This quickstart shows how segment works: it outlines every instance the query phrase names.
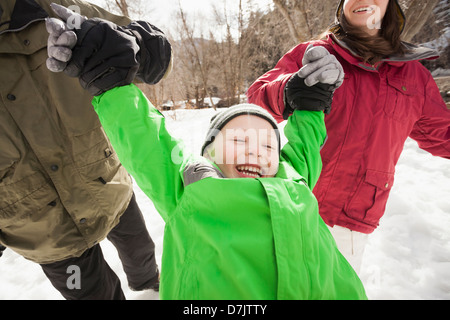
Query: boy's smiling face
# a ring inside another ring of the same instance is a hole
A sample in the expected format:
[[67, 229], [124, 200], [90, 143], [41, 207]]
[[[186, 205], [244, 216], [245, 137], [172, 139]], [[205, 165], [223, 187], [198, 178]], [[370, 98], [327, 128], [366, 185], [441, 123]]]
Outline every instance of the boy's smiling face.
[[266, 120], [260, 117], [252, 115], [240, 115], [228, 122], [222, 129], [215, 139], [209, 151], [210, 158], [215, 162], [226, 178], [249, 178], [274, 177], [278, 170], [279, 160], [279, 146], [276, 132], [270, 123]]

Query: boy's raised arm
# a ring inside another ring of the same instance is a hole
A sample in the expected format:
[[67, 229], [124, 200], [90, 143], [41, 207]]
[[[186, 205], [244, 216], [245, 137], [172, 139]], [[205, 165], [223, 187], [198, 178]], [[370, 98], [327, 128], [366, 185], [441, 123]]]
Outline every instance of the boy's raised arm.
[[184, 154], [182, 143], [171, 136], [166, 129], [164, 116], [155, 108], [151, 104], [141, 91], [134, 84], [115, 88], [95, 97], [92, 102], [106, 133], [117, 153], [122, 164], [133, 177], [141, 189], [153, 202], [156, 208], [165, 221], [172, 211], [174, 212], [183, 189], [182, 172], [180, 168], [184, 168], [187, 158]]
[[289, 118], [284, 130], [285, 135], [288, 141], [281, 151], [281, 158], [282, 162], [286, 162], [296, 170], [304, 179], [310, 189], [313, 189], [320, 175], [322, 167], [322, 163], [320, 155], [320, 150], [326, 139], [326, 130], [324, 122], [324, 113], [321, 111], [312, 111], [296, 110]]
[[311, 191], [319, 178], [322, 166], [320, 155], [320, 150], [326, 139], [326, 130], [324, 120], [325, 114], [329, 113], [331, 109], [332, 99], [334, 91], [342, 84], [344, 75], [341, 65], [325, 48], [309, 46], [303, 59], [303, 67], [296, 73], [292, 75], [285, 85], [284, 94], [284, 101], [285, 107], [283, 117], [288, 120], [285, 130], [285, 135], [288, 140], [282, 151], [282, 158], [292, 166], [306, 181]]

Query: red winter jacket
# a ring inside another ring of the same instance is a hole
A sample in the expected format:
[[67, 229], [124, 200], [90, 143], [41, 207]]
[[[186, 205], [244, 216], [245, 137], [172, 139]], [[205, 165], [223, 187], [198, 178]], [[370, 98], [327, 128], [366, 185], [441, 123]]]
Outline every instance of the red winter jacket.
[[323, 170], [314, 191], [320, 206], [320, 215], [329, 226], [339, 225], [359, 232], [370, 233], [377, 227], [384, 212], [389, 193], [394, 181], [395, 166], [401, 153], [406, 139], [410, 137], [417, 141], [420, 147], [434, 155], [450, 159], [450, 112], [447, 108], [431, 75], [417, 60], [438, 58], [434, 51], [410, 45], [410, 53], [401, 57], [392, 57], [372, 66], [363, 62], [341, 43], [337, 42], [333, 35], [329, 35], [327, 40], [320, 40], [298, 45], [285, 55], [272, 70], [260, 77], [248, 90], [248, 101], [265, 107], [279, 121], [283, 121], [284, 99], [284, 87], [290, 76], [302, 67], [301, 61], [305, 50], [309, 43], [323, 46], [341, 62], [345, 72], [345, 79], [343, 85], [334, 94], [331, 112], [325, 119], [328, 135], [328, 139], [321, 151]]

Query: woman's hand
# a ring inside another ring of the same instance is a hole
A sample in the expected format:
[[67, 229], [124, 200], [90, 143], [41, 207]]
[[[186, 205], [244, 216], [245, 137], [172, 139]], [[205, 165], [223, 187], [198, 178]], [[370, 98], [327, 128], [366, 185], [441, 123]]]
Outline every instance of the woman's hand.
[[344, 72], [342, 67], [336, 57], [328, 52], [324, 47], [318, 46], [314, 47], [311, 43], [306, 50], [302, 62], [303, 67], [299, 71], [299, 76], [305, 79], [305, 84], [308, 86], [312, 86], [318, 83], [329, 84], [333, 85], [335, 90], [343, 83], [344, 77]]
[[314, 47], [310, 45], [305, 52], [303, 60], [303, 67], [297, 72], [293, 74], [286, 84], [285, 89], [285, 108], [283, 114], [285, 120], [295, 110], [324, 111], [327, 115], [331, 109], [332, 99], [334, 91], [343, 83], [344, 75], [343, 69], [341, 65], [334, 55], [330, 54], [324, 47]]

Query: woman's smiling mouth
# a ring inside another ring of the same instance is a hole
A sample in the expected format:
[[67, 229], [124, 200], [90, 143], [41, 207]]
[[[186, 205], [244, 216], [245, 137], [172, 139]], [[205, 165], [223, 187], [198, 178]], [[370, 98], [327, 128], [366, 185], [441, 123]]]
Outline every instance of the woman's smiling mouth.
[[374, 11], [374, 8], [371, 6], [367, 6], [365, 7], [361, 7], [354, 10], [353, 13], [363, 13], [370, 12]]

